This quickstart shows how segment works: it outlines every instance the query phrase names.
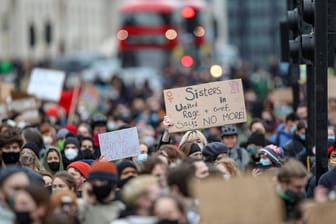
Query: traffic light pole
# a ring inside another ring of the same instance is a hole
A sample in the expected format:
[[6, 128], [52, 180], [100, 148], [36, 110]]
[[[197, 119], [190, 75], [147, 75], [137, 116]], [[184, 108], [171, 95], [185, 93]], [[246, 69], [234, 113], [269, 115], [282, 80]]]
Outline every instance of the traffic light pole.
[[328, 122], [327, 103], [328, 101], [327, 86], [328, 49], [328, 0], [315, 0], [315, 31], [314, 29], [315, 37], [314, 64], [314, 70], [315, 96], [315, 100], [316, 104], [315, 113], [313, 114], [316, 126], [316, 180], [318, 181], [322, 174], [327, 171], [328, 158], [327, 157], [327, 128]]

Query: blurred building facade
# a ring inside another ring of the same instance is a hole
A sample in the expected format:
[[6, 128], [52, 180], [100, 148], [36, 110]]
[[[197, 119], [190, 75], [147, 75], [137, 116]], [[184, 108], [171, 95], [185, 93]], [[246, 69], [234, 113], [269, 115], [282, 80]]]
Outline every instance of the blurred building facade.
[[228, 15], [228, 26], [229, 33], [228, 35], [228, 43], [238, 47], [241, 58], [248, 60], [253, 65], [265, 66], [268, 65], [270, 57], [273, 56], [280, 57], [279, 22], [286, 18], [286, 1], [255, 0], [226, 0], [226, 4]]
[[0, 59], [28, 59], [39, 60], [56, 56], [63, 53], [69, 54], [76, 53], [83, 49], [88, 51], [100, 49], [106, 41], [113, 39], [118, 24], [117, 12], [118, 6], [122, 0], [21, 0], [0, 0]]

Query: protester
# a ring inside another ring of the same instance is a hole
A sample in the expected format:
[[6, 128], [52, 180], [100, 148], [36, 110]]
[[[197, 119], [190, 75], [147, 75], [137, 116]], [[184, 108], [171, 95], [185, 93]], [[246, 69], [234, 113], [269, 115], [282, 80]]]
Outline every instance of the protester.
[[47, 217], [49, 213], [50, 200], [48, 191], [44, 187], [40, 185], [30, 185], [20, 190], [16, 193], [15, 200], [14, 210], [16, 215], [16, 219], [15, 223], [20, 224], [32, 223], [35, 224], [41, 223], [45, 223]]
[[78, 161], [82, 159], [82, 154], [80, 148], [80, 144], [77, 138], [75, 137], [67, 137], [64, 142], [64, 148], [61, 153], [63, 162], [63, 166], [66, 167], [71, 163], [75, 161]]
[[48, 191], [51, 195], [52, 191], [52, 189], [53, 175], [47, 171], [43, 171], [45, 170], [37, 172], [42, 176], [44, 182], [44, 186]]
[[303, 164], [298, 161], [294, 159], [289, 159], [279, 170], [277, 176], [277, 193], [284, 203], [285, 211], [286, 217], [285, 215], [285, 220], [288, 221], [292, 219], [294, 214], [295, 210], [300, 203], [305, 197], [305, 188], [307, 183], [308, 177], [308, 173], [306, 169]]
[[7, 129], [0, 133], [0, 141], [1, 161], [1, 167], [3, 168], [9, 165], [18, 165], [19, 163], [21, 148], [23, 141], [20, 134], [20, 130], [16, 128], [10, 127], [7, 128]]
[[19, 160], [21, 165], [28, 167], [35, 171], [40, 171], [44, 169], [41, 165], [39, 159], [39, 154], [40, 150], [36, 144], [32, 142], [25, 143], [22, 147], [20, 154], [20, 158]]
[[43, 162], [43, 166], [45, 169], [45, 170], [49, 172], [53, 175], [57, 172], [60, 171], [64, 170], [63, 165], [62, 158], [61, 154], [58, 149], [54, 148], [50, 147], [52, 148], [47, 149]]
[[239, 147], [238, 140], [238, 130], [236, 126], [232, 125], [226, 125], [222, 127], [222, 141], [224, 145], [228, 148], [227, 155], [235, 161], [238, 167], [241, 171], [244, 171], [247, 167], [249, 163], [250, 159], [250, 157], [247, 151], [243, 148]]
[[105, 161], [95, 161], [92, 165], [85, 185], [83, 188], [83, 199], [80, 203], [80, 222], [84, 224], [99, 223], [104, 223], [108, 224], [113, 221], [117, 219], [121, 210], [125, 208], [124, 204], [118, 201], [115, 201], [115, 190], [117, 186], [118, 175], [116, 167], [114, 163]]
[[77, 189], [76, 181], [75, 180], [73, 176], [69, 174], [65, 171], [58, 171], [54, 176], [52, 184], [52, 191], [53, 193], [64, 190], [70, 190], [76, 193]]
[[201, 159], [203, 159], [202, 150], [198, 144], [193, 142], [194, 141], [185, 141], [185, 142], [179, 145], [178, 150], [182, 152], [183, 153], [185, 157], [191, 157]]
[[208, 143], [203, 149], [202, 152], [206, 162], [210, 163], [214, 163], [216, 161], [228, 156], [228, 147], [226, 147], [223, 143], [219, 142], [210, 142], [212, 143]]
[[81, 197], [82, 193], [82, 187], [86, 180], [87, 179], [90, 168], [90, 166], [86, 163], [81, 161], [77, 161], [69, 164], [67, 168], [67, 172], [71, 175], [72, 175], [74, 179], [75, 179], [77, 192], [76, 192], [78, 197]]
[[118, 172], [118, 187], [121, 188], [131, 179], [138, 176], [138, 168], [135, 163], [129, 160], [124, 160], [122, 161], [121, 161], [116, 164]]
[[185, 208], [182, 202], [178, 199], [174, 197], [170, 196], [160, 196], [153, 204], [153, 213], [158, 219], [158, 224], [173, 223], [181, 224], [185, 224], [189, 223], [187, 219], [186, 214]]
[[280, 147], [283, 147], [287, 142], [293, 138], [293, 132], [295, 131], [297, 123], [298, 123], [299, 119], [299, 117], [294, 113], [289, 113], [286, 117], [284, 123], [279, 125], [275, 134], [271, 136], [270, 141], [274, 144]]
[[236, 164], [233, 159], [226, 157], [216, 161], [215, 164], [215, 165], [220, 172], [222, 173], [225, 180], [228, 180], [234, 177], [236, 177], [240, 175], [240, 172]]
[[80, 147], [82, 155], [82, 159], [87, 160], [95, 160], [96, 158], [94, 147], [94, 142], [92, 138], [90, 137], [82, 137], [80, 140]]

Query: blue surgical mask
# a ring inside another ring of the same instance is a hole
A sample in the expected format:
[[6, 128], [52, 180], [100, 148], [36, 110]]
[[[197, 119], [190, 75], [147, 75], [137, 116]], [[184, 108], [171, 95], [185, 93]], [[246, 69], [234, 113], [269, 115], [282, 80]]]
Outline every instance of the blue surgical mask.
[[306, 138], [305, 134], [300, 134], [299, 137], [300, 135], [301, 140], [305, 141], [306, 139]]
[[265, 159], [260, 159], [260, 161], [259, 161], [262, 166], [270, 166], [271, 164], [271, 162], [269, 160]]
[[137, 157], [137, 162], [141, 164], [142, 162], [148, 159], [148, 154], [146, 153], [142, 153], [144, 154], [139, 154]]
[[252, 155], [254, 155], [255, 154], [257, 150], [256, 146], [252, 145], [247, 147], [247, 151]]
[[290, 132], [293, 133], [295, 133], [297, 126], [296, 125], [292, 125]]

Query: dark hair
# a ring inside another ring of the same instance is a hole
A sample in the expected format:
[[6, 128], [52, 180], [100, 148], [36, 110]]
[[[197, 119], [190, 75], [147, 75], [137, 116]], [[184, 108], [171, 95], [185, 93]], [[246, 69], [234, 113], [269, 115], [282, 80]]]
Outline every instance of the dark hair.
[[256, 123], [260, 123], [264, 125], [262, 126], [265, 126], [264, 123], [264, 121], [262, 119], [258, 118], [254, 118], [249, 125], [249, 130], [251, 130], [253, 125]]
[[143, 165], [141, 170], [141, 174], [151, 174], [153, 169], [154, 169], [156, 165], [167, 165], [163, 160], [158, 157], [159, 155], [158, 153], [156, 156], [154, 155], [150, 157], [145, 161], [144, 161], [142, 165]]
[[39, 149], [43, 148], [44, 143], [43, 142], [43, 138], [41, 134], [37, 129], [33, 128], [30, 127], [30, 128], [23, 129], [22, 133], [26, 142], [33, 142], [37, 145]]
[[69, 188], [71, 190], [76, 193], [77, 189], [76, 185], [76, 181], [75, 181], [74, 177], [65, 171], [59, 171], [54, 175], [54, 179], [57, 178], [59, 178], [63, 180]]
[[306, 129], [307, 127], [307, 125], [305, 121], [302, 120], [298, 122], [296, 130]]
[[23, 139], [21, 137], [20, 129], [12, 127], [7, 127], [7, 128], [3, 130], [0, 134], [0, 148], [1, 148], [9, 144], [16, 143], [18, 142], [20, 149], [23, 143]]
[[170, 188], [174, 186], [178, 188], [179, 192], [185, 197], [191, 197], [191, 194], [189, 185], [191, 180], [194, 176], [196, 169], [194, 165], [186, 163], [183, 163], [179, 165], [179, 166], [171, 168], [168, 172], [167, 179], [168, 185]]
[[298, 115], [294, 112], [291, 113], [290, 113], [286, 116], [285, 120], [286, 122], [289, 121], [298, 121], [299, 119]]
[[38, 206], [45, 206], [46, 208], [46, 213], [44, 217], [40, 217], [42, 218], [42, 223], [44, 223], [43, 220], [45, 220], [47, 218], [48, 214], [50, 211], [50, 195], [46, 188], [42, 185], [38, 184], [31, 184], [22, 189], [22, 190], [28, 193], [32, 198], [37, 205]]
[[94, 142], [92, 138], [90, 137], [81, 137], [80, 140], [80, 147], [82, 147], [82, 142], [86, 140], [91, 142], [94, 147]]
[[179, 159], [183, 159], [184, 157], [183, 153], [182, 152], [178, 150], [176, 146], [171, 144], [166, 144], [162, 145], [159, 149], [159, 151], [164, 151], [166, 152], [168, 156], [168, 160], [169, 162], [173, 162]]

